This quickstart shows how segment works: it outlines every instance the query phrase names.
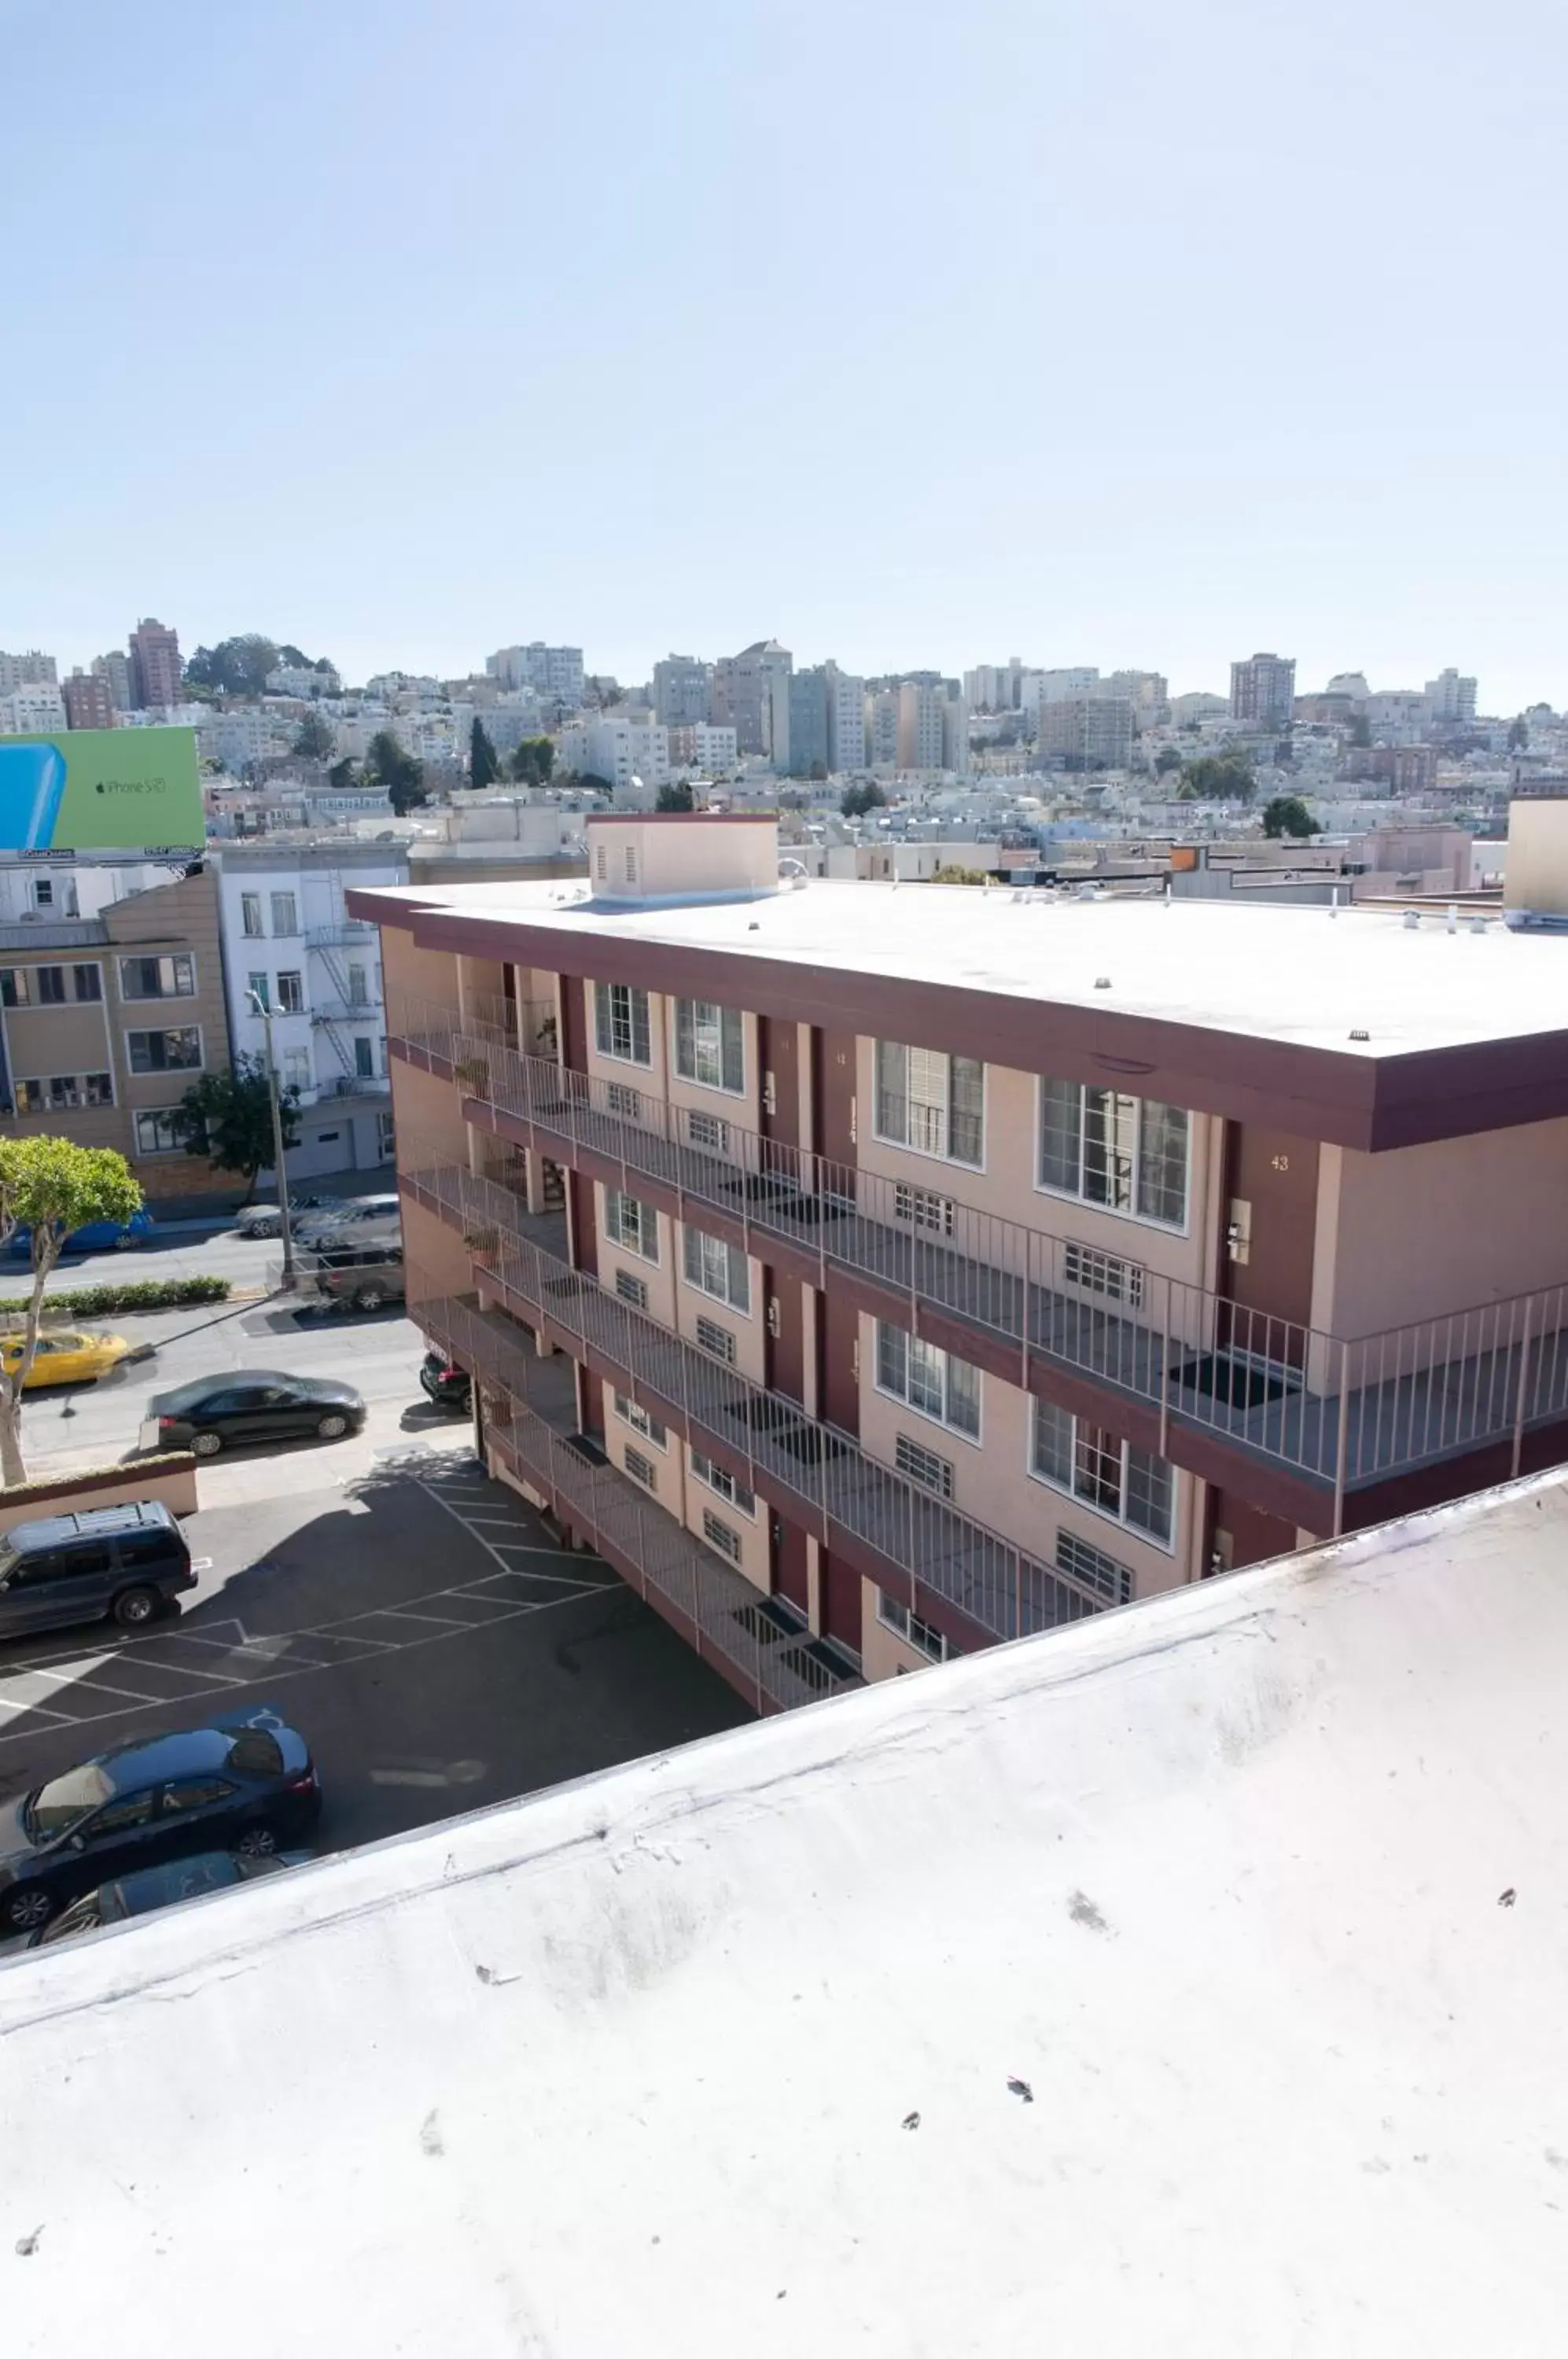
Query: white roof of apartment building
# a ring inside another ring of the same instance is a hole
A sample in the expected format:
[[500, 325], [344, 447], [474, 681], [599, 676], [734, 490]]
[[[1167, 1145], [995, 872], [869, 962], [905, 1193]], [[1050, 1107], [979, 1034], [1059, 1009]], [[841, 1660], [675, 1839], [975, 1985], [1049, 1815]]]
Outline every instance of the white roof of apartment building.
[[1413, 931], [1399, 914], [1317, 908], [1237, 909], [1195, 899], [1087, 898], [993, 888], [815, 880], [801, 889], [755, 899], [632, 906], [589, 900], [581, 888], [501, 883], [408, 890], [388, 899], [553, 930], [723, 951], [865, 975], [966, 988], [1232, 1032], [1370, 1059], [1563, 1029], [1568, 999], [1568, 940], [1509, 931], [1495, 911], [1473, 932], [1474, 911], [1463, 908], [1452, 935], [1443, 914], [1425, 913]]
[[256, 2354], [443, 2359], [693, 2359], [853, 2352], [876, 2359], [1039, 2354], [1447, 2359], [1558, 2354], [1568, 2308], [1568, 2071], [1563, 1959], [1568, 1952], [1568, 1475], [1558, 1473], [316, 1865], [0, 1967], [6, 2129], [0, 2146], [7, 2352], [203, 2359], [226, 2321]]

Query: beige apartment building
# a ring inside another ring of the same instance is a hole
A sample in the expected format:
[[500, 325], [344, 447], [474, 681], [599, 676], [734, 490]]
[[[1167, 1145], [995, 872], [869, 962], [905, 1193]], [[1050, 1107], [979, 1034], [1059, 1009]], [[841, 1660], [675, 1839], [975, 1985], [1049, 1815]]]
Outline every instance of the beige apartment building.
[[55, 919], [47, 913], [0, 926], [0, 1131], [6, 1135], [62, 1134], [85, 1146], [114, 1147], [125, 1156], [147, 1200], [232, 1189], [235, 1180], [187, 1153], [168, 1118], [191, 1082], [207, 1071], [227, 1069], [229, 1055], [215, 876], [206, 869], [114, 902], [93, 919]]
[[614, 815], [590, 820], [587, 884], [423, 886], [350, 896], [353, 911], [380, 921], [411, 1305], [431, 1340], [474, 1372], [486, 1461], [593, 1545], [763, 1709], [1131, 1602], [1567, 1457], [1568, 944], [1486, 919], [1074, 898], [1040, 891], [781, 880], [770, 820]]

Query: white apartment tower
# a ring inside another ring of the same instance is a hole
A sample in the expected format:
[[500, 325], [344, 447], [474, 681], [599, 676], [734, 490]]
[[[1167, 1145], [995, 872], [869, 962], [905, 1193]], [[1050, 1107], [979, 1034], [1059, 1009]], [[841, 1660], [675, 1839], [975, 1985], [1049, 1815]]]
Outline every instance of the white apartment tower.
[[1468, 725], [1475, 721], [1476, 710], [1477, 682], [1475, 677], [1460, 675], [1454, 668], [1449, 667], [1426, 684], [1425, 691], [1431, 720], [1438, 724]]
[[864, 679], [841, 672], [835, 665], [828, 665], [827, 702], [828, 766], [833, 773], [858, 770], [867, 762], [866, 706]]

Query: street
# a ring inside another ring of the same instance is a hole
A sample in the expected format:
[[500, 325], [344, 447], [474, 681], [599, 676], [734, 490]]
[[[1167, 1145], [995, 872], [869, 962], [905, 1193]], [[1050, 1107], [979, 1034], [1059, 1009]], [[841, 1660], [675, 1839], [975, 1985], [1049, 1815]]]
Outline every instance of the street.
[[[203, 1372], [255, 1365], [348, 1378], [370, 1404], [365, 1431], [337, 1443], [225, 1454], [200, 1469], [201, 1508], [183, 1525], [193, 1556], [212, 1560], [177, 1614], [132, 1637], [103, 1623], [0, 1646], [0, 1797], [16, 1793], [101, 1750], [264, 1700], [300, 1728], [314, 1750], [327, 1793], [319, 1846], [331, 1850], [386, 1836], [743, 1723], [750, 1714], [732, 1691], [598, 1558], [561, 1547], [523, 1499], [487, 1477], [473, 1456], [468, 1422], [432, 1408], [417, 1386], [423, 1339], [404, 1318], [310, 1317], [259, 1302], [98, 1322], [157, 1345], [156, 1355], [94, 1386], [26, 1401], [23, 1437], [31, 1473], [116, 1462], [133, 1450], [149, 1395]], [[134, 1256], [137, 1275], [167, 1274], [167, 1251], [243, 1283], [261, 1283], [278, 1249], [220, 1236]], [[76, 1283], [125, 1273], [129, 1256], [101, 1256]]]

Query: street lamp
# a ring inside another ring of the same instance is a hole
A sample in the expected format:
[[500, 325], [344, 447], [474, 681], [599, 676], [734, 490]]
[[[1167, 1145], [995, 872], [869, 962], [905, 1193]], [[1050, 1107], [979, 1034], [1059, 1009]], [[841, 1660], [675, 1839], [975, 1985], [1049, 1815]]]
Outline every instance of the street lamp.
[[274, 1054], [271, 1010], [260, 993], [252, 987], [246, 994], [253, 1009], [264, 1025], [274, 1147], [274, 1164], [279, 1210], [279, 1225], [283, 1254], [280, 1290], [289, 1292], [295, 1288], [296, 1278], [285, 1156], [284, 1135], [278, 1072]]

